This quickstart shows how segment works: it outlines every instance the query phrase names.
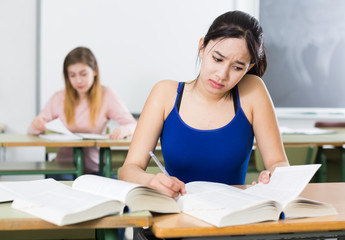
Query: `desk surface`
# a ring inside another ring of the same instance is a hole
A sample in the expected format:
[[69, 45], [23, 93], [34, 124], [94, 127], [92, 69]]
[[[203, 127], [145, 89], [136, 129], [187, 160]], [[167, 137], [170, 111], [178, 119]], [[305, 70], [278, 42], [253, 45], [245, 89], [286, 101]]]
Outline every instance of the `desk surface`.
[[69, 147], [90, 147], [95, 146], [95, 140], [71, 140], [57, 141], [53, 141], [41, 138], [37, 136], [24, 134], [10, 134], [4, 133], [6, 134], [0, 134], [0, 143], [2, 147], [28, 147], [33, 146], [54, 147], [62, 147], [60, 146]]
[[244, 225], [219, 228], [213, 226], [207, 223], [183, 213], [157, 216], [154, 216], [152, 229], [155, 235], [160, 238], [185, 237], [218, 236], [241, 235], [268, 234], [283, 233], [306, 232], [331, 231], [345, 231], [345, 183], [310, 183], [306, 188], [301, 195], [301, 196], [312, 199], [330, 203], [336, 208], [339, 214], [335, 216], [308, 218], [283, 220]]
[[[33, 146], [56, 147], [64, 146], [71, 147], [89, 147], [96, 146], [105, 148], [110, 147], [116, 147], [129, 148], [132, 139], [116, 140], [107, 139], [105, 140], [75, 140], [53, 141], [41, 138], [37, 136], [30, 135], [24, 134], [11, 134], [5, 133], [0, 135], [0, 142], [1, 146], [6, 147], [26, 147]], [[292, 145], [315, 145], [320, 146], [325, 145], [342, 146], [345, 142], [345, 131], [336, 129], [335, 128], [336, 132], [331, 134], [310, 135], [296, 134], [286, 134], [282, 135], [283, 142], [285, 146]], [[156, 144], [159, 148], [160, 143]]]
[[[321, 146], [325, 145], [342, 146], [345, 142], [345, 130], [341, 129], [331, 129], [335, 131], [334, 133], [326, 134], [317, 134], [313, 135], [301, 134], [283, 134], [282, 136], [283, 142], [285, 146], [302, 146], [300, 145], [307, 146], [312, 145]], [[130, 147], [131, 139], [119, 140], [112, 140], [96, 140], [96, 145], [99, 147], [112, 147], [112, 149], [117, 149], [118, 146], [120, 150]], [[158, 142], [157, 146], [160, 147], [160, 142]]]
[[100, 140], [96, 140], [96, 145], [99, 147], [126, 147], [128, 150], [128, 146], [129, 148], [131, 142], [131, 138], [127, 138], [127, 139], [120, 140], [104, 139]]
[[303, 145], [312, 145], [321, 146], [325, 145], [342, 146], [345, 142], [345, 133], [343, 132], [334, 132], [336, 133], [328, 134], [313, 135], [293, 134], [284, 134], [283, 133], [282, 138], [284, 145], [284, 146]]

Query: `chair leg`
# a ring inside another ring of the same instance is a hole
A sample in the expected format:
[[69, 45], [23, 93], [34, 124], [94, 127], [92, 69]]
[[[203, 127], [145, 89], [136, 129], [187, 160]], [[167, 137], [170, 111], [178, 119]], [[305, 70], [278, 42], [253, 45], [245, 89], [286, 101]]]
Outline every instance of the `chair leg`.
[[344, 182], [345, 182], [345, 151], [344, 147], [341, 147], [341, 181]]
[[119, 240], [118, 234], [118, 230], [116, 229], [96, 229], [96, 239], [99, 240]]
[[99, 159], [99, 174], [100, 176], [104, 176], [104, 148], [100, 148]]
[[111, 152], [110, 148], [106, 148], [105, 150], [104, 148], [105, 162], [105, 176], [110, 178], [111, 176], [112, 165], [111, 156]]
[[322, 146], [320, 146], [318, 150], [317, 158], [317, 162], [321, 164], [321, 166], [317, 174], [317, 182], [322, 182], [320, 183], [327, 182], [327, 159]]
[[82, 175], [83, 173], [83, 167], [82, 152], [82, 148], [78, 147], [75, 147], [73, 151], [73, 155], [74, 163], [76, 167], [77, 171], [76, 169], [76, 177], [78, 177]]

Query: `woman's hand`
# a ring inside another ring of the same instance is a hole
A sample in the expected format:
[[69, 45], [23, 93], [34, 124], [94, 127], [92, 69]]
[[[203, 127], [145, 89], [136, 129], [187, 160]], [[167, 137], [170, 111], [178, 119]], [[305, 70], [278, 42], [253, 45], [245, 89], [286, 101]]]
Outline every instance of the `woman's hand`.
[[[267, 170], [265, 170], [261, 172], [259, 176], [258, 181], [259, 182], [266, 184], [269, 183], [270, 178], [271, 176], [271, 172]], [[252, 184], [253, 185], [257, 184], [257, 182], [255, 181], [253, 181]]]
[[113, 131], [109, 137], [111, 138], [109, 139], [119, 140], [123, 139], [127, 137], [131, 136], [131, 132], [128, 128], [124, 127], [119, 127], [117, 128]]
[[45, 126], [46, 122], [42, 117], [38, 115], [39, 116], [36, 116], [32, 122], [32, 125], [31, 123], [32, 128], [41, 133], [45, 132], [46, 131], [46, 127]]
[[178, 197], [181, 192], [181, 195], [186, 194], [185, 184], [181, 181], [175, 177], [169, 177], [162, 173], [159, 173], [153, 177], [149, 184], [149, 186], [165, 193], [169, 196], [173, 198], [174, 198]]

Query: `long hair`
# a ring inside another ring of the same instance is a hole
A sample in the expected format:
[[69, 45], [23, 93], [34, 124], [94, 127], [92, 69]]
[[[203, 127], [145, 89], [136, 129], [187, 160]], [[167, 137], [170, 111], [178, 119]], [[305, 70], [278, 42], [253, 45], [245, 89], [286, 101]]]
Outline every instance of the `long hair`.
[[264, 75], [267, 65], [267, 58], [266, 56], [263, 38], [263, 31], [257, 19], [250, 15], [246, 13], [239, 11], [230, 11], [221, 15], [214, 20], [207, 33], [204, 39], [203, 48], [206, 47], [210, 40], [222, 39], [227, 38], [245, 38], [247, 45], [251, 58], [251, 64], [255, 65], [247, 72], [253, 74], [254, 74], [260, 77]]
[[65, 90], [64, 111], [66, 118], [67, 124], [75, 124], [75, 109], [80, 100], [79, 97], [78, 92], [73, 88], [68, 76], [68, 67], [73, 64], [82, 63], [90, 67], [95, 73], [94, 81], [92, 85], [87, 94], [87, 97], [90, 108], [90, 122], [92, 126], [96, 126], [97, 116], [99, 111], [102, 103], [102, 87], [101, 87], [99, 70], [96, 58], [95, 57], [91, 50], [85, 47], [77, 47], [68, 53], [68, 54], [65, 58], [63, 65], [63, 72], [65, 84]]

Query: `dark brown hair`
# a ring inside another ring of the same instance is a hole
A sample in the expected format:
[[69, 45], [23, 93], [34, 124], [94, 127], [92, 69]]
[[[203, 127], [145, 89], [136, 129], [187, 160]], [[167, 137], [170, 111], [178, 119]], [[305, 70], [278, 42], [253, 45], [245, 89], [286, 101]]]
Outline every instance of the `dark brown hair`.
[[251, 58], [251, 64], [255, 65], [247, 72], [253, 74], [254, 74], [260, 77], [264, 75], [267, 65], [267, 60], [264, 46], [263, 35], [263, 31], [257, 19], [250, 15], [244, 12], [238, 11], [230, 11], [221, 15], [214, 20], [207, 33], [204, 39], [203, 48], [205, 48], [209, 42], [209, 41], [218, 39], [231, 38], [245, 38], [247, 45]]

